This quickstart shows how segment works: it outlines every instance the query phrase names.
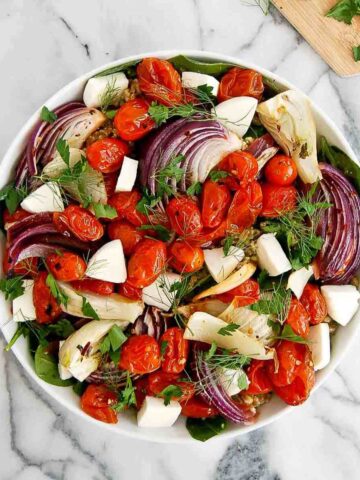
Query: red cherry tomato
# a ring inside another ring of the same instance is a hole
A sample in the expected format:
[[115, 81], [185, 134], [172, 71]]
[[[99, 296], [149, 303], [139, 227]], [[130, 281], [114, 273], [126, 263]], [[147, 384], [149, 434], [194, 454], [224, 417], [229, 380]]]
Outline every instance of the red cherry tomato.
[[8, 251], [8, 247], [6, 247], [4, 252], [3, 263], [3, 272], [6, 276], [10, 271], [17, 275], [24, 276], [28, 276], [35, 277], [38, 273], [38, 257], [30, 257], [18, 262], [14, 266], [12, 260], [9, 255]]
[[88, 161], [92, 168], [102, 173], [112, 173], [118, 171], [121, 167], [125, 155], [127, 155], [130, 151], [128, 144], [121, 140], [113, 138], [106, 138], [95, 141], [86, 150], [86, 156]]
[[324, 321], [327, 315], [327, 308], [325, 300], [319, 289], [318, 285], [308, 283], [305, 287], [302, 295], [300, 299], [301, 304], [303, 305], [310, 317], [310, 324], [315, 325], [320, 323]]
[[129, 298], [133, 300], [140, 300], [142, 297], [142, 289], [134, 287], [127, 282], [124, 283], [119, 285], [118, 290], [119, 294], [125, 297]]
[[200, 211], [195, 201], [189, 197], [183, 196], [181, 197], [172, 198], [166, 208], [166, 212], [169, 218], [171, 227], [179, 236], [193, 236], [201, 232], [203, 226]]
[[269, 161], [265, 167], [265, 177], [268, 182], [274, 185], [281, 186], [288, 186], [292, 184], [295, 180], [297, 176], [297, 169], [294, 160], [290, 157], [280, 154], [275, 156]]
[[216, 295], [216, 298], [226, 303], [231, 303], [236, 297], [236, 306], [239, 307], [250, 305], [256, 302], [260, 299], [260, 288], [258, 282], [252, 279], [249, 279], [237, 287], [234, 288], [223, 294]]
[[143, 137], [157, 125], [155, 123], [148, 113], [149, 105], [147, 101], [141, 98], [136, 98], [129, 101], [122, 105], [117, 112], [114, 119], [114, 124], [119, 136], [124, 140], [129, 141], [137, 141]]
[[120, 219], [125, 219], [132, 224], [137, 227], [142, 225], [148, 223], [147, 216], [141, 213], [137, 210], [137, 204], [142, 198], [141, 194], [136, 190], [129, 192], [119, 192], [114, 194], [108, 201], [109, 205], [116, 209], [118, 215]]
[[46, 281], [48, 273], [43, 271], [39, 273], [34, 282], [33, 293], [33, 300], [35, 308], [37, 322], [42, 324], [54, 322], [59, 316], [62, 312], [60, 307], [51, 293], [50, 288], [47, 286]]
[[181, 390], [181, 396], [177, 397], [172, 397], [171, 399], [183, 402], [187, 401], [193, 397], [195, 393], [195, 385], [191, 382], [183, 381], [179, 380], [179, 375], [174, 374], [161, 371], [152, 373], [148, 377], [148, 389], [151, 395], [156, 396], [160, 395], [163, 390], [170, 385], [178, 386]]
[[240, 185], [245, 186], [251, 182], [255, 180], [258, 173], [258, 163], [255, 157], [250, 153], [246, 151], [238, 151], [232, 153], [227, 156], [218, 164], [217, 169], [225, 171], [229, 173], [233, 176], [240, 180]]
[[203, 266], [204, 262], [204, 255], [202, 249], [198, 247], [190, 245], [187, 241], [177, 240], [170, 245], [169, 250], [169, 265], [180, 273], [190, 273], [199, 270]]
[[147, 335], [142, 335], [138, 336], [132, 336], [122, 346], [119, 364], [119, 368], [123, 369], [135, 374], [146, 374], [157, 370], [160, 366], [161, 362], [159, 345], [155, 339]]
[[95, 294], [103, 296], [108, 296], [114, 293], [114, 284], [111, 282], [89, 278], [85, 278], [81, 280], [73, 281], [71, 284], [74, 289], [81, 292], [95, 293]]
[[109, 389], [104, 385], [100, 385], [90, 384], [86, 389], [84, 393], [81, 397], [81, 409], [86, 413], [96, 419], [108, 423], [115, 424], [118, 420], [116, 412], [110, 407], [117, 402], [117, 394]]
[[263, 207], [261, 212], [261, 216], [266, 217], [277, 217], [283, 213], [288, 212], [295, 209], [297, 202], [298, 193], [295, 187], [291, 186], [278, 186], [266, 183], [268, 184], [262, 184], [263, 203]]
[[167, 254], [166, 249], [166, 244], [161, 241], [153, 239], [145, 239], [140, 242], [135, 251], [130, 258], [128, 264], [128, 271], [127, 282], [131, 285], [137, 288], [143, 288], [153, 283], [163, 270], [165, 266]]
[[274, 361], [267, 361], [266, 365], [268, 375], [273, 385], [277, 387], [281, 387], [292, 384], [298, 372], [300, 366], [304, 361], [307, 349], [306, 345], [283, 340], [276, 347], [276, 351], [278, 363], [278, 369], [276, 370]]
[[253, 395], [265, 394], [272, 391], [272, 385], [267, 373], [266, 368], [266, 361], [260, 360], [252, 360], [251, 363], [246, 372], [248, 379], [250, 383], [248, 389], [243, 393]]
[[137, 228], [131, 224], [125, 221], [121, 220], [115, 220], [110, 223], [107, 228], [108, 234], [111, 240], [119, 239], [121, 241], [125, 255], [130, 255], [134, 252], [136, 247], [143, 238], [145, 234], [145, 232]]
[[109, 198], [114, 194], [119, 174], [118, 172], [112, 172], [114, 173], [104, 174], [103, 172], [103, 176], [107, 197]]
[[181, 414], [186, 417], [197, 418], [206, 418], [214, 416], [218, 414], [218, 412], [216, 408], [207, 404], [199, 397], [196, 396], [185, 402], [181, 404], [182, 408]]
[[192, 244], [190, 245], [199, 246], [206, 245], [210, 243], [210, 242], [214, 242], [221, 239], [225, 237], [227, 232], [227, 222], [225, 219], [219, 226], [214, 229], [203, 229], [200, 234], [195, 235], [190, 237], [185, 240]]
[[204, 227], [211, 228], [215, 228], [219, 226], [226, 216], [231, 200], [231, 196], [227, 187], [211, 180], [207, 180], [203, 185], [201, 199], [202, 208], [201, 211], [201, 216]]
[[167, 330], [160, 338], [160, 344], [166, 341], [166, 346], [162, 361], [162, 371], [169, 373], [179, 373], [183, 371], [185, 367], [188, 358], [189, 352], [189, 344], [188, 340], [184, 339], [184, 333], [182, 329], [178, 327], [172, 327]]
[[74, 205], [70, 205], [62, 212], [53, 212], [53, 221], [55, 226], [58, 231], [68, 236], [72, 234], [83, 241], [95, 241], [101, 238], [104, 233], [104, 229], [102, 225], [87, 209]]
[[251, 182], [246, 188], [242, 188], [237, 191], [234, 196], [228, 212], [227, 221], [227, 229], [231, 231], [234, 230], [242, 230], [251, 226], [255, 223], [256, 219], [260, 212], [262, 207], [262, 190], [258, 182]]
[[309, 334], [309, 329], [310, 317], [307, 311], [299, 300], [292, 297], [289, 310], [286, 322], [292, 329], [296, 334], [302, 337], [306, 338]]
[[146, 58], [141, 61], [137, 67], [137, 76], [140, 89], [145, 96], [150, 100], [152, 100], [168, 106], [175, 104], [181, 103], [182, 99], [182, 86], [180, 76], [171, 63], [165, 60], [161, 60], [156, 58]]
[[136, 380], [134, 384], [135, 388], [136, 406], [138, 410], [140, 409], [144, 401], [146, 396], [151, 396], [151, 392], [149, 391], [149, 387], [148, 376], [143, 376]]
[[4, 225], [14, 223], [28, 217], [28, 216], [32, 215], [31, 213], [27, 212], [21, 208], [19, 208], [12, 214], [10, 214], [9, 210], [5, 209], [3, 213], [3, 221]]
[[73, 281], [81, 279], [84, 275], [86, 270], [86, 264], [84, 260], [78, 255], [72, 252], [66, 252], [54, 253], [49, 254], [46, 258], [46, 264], [50, 271], [57, 280], [67, 282]]
[[261, 74], [251, 69], [242, 69], [238, 67], [234, 67], [227, 72], [222, 78], [220, 82], [219, 89], [217, 96], [219, 103], [234, 97], [246, 96], [253, 97], [257, 99], [260, 99], [264, 91], [264, 86]]

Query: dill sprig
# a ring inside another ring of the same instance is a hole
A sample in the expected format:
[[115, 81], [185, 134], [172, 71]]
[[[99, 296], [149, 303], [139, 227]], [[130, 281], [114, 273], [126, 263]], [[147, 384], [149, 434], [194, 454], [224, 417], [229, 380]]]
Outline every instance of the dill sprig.
[[100, 107], [103, 112], [107, 110], [111, 106], [118, 106], [121, 100], [122, 96], [123, 89], [116, 86], [116, 77], [112, 77], [107, 83], [105, 89], [100, 98]]
[[271, 1], [269, 0], [242, 0], [242, 2], [244, 5], [251, 6], [256, 6], [260, 7], [260, 8], [264, 14], [265, 15], [267, 15], [269, 12]]
[[283, 277], [280, 277], [280, 279], [276, 281], [270, 281], [270, 279], [262, 279], [263, 288], [260, 294], [260, 299], [255, 303], [249, 306], [250, 309], [260, 314], [264, 314], [269, 316], [271, 320], [278, 322], [281, 324], [285, 323], [289, 311], [291, 299], [291, 290], [286, 289]]

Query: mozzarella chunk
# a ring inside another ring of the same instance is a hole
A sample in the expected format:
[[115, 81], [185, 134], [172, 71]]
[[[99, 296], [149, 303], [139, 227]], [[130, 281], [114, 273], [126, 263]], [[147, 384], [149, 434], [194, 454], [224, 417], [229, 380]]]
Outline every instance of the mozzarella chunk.
[[[66, 380], [71, 378], [72, 376], [71, 372], [65, 367], [60, 364], [62, 363], [59, 363], [58, 366], [59, 375], [62, 380]], [[59, 342], [59, 352], [61, 348], [65, 341], [65, 340]]]
[[206, 265], [211, 275], [217, 283], [219, 283], [226, 279], [235, 269], [238, 265], [240, 261], [244, 258], [244, 251], [234, 246], [230, 248], [228, 255], [225, 255], [222, 247], [213, 249], [207, 249], [203, 250]]
[[58, 185], [54, 182], [49, 182], [44, 184], [29, 195], [21, 202], [21, 207], [25, 210], [30, 213], [53, 212], [60, 212], [64, 210], [64, 206], [60, 190]]
[[241, 369], [236, 370], [232, 369], [218, 368], [219, 382], [225, 391], [229, 396], [233, 396], [237, 394], [242, 390], [239, 386], [239, 379], [245, 375], [247, 382], [247, 388], [249, 384], [248, 378], [243, 370]]
[[235, 97], [221, 103], [212, 109], [212, 111], [217, 117], [218, 121], [241, 138], [245, 135], [250, 125], [256, 111], [257, 105], [258, 104], [257, 100], [251, 97], [243, 96], [241, 97]]
[[181, 281], [181, 276], [175, 273], [165, 272], [158, 277], [153, 283], [143, 289], [143, 293], [142, 298], [144, 303], [154, 306], [161, 309], [168, 312], [175, 298], [176, 292], [170, 292], [171, 286], [176, 282]]
[[24, 289], [24, 293], [20, 296], [14, 299], [12, 304], [13, 310], [13, 320], [16, 322], [21, 322], [36, 319], [36, 314], [35, 309], [33, 301], [33, 292], [34, 280], [23, 280], [22, 285]]
[[182, 83], [183, 87], [195, 89], [200, 86], [205, 85], [212, 87], [212, 93], [216, 97], [218, 92], [219, 86], [219, 81], [215, 77], [205, 74], [194, 72], [182, 72]]
[[169, 405], [164, 405], [164, 399], [148, 396], [146, 396], [143, 404], [137, 414], [137, 422], [139, 427], [157, 428], [170, 427], [174, 424], [180, 415], [181, 411], [181, 406], [179, 402], [175, 401], [170, 401]]
[[130, 192], [135, 184], [137, 173], [138, 165], [138, 161], [130, 158], [126, 156], [124, 157], [120, 172], [115, 189], [115, 192]]
[[91, 278], [118, 283], [126, 282], [127, 274], [125, 258], [121, 241], [117, 239], [105, 244], [93, 255], [89, 261], [86, 272], [86, 275]]
[[313, 274], [313, 270], [312, 265], [308, 267], [304, 267], [291, 273], [288, 278], [287, 289], [291, 289], [292, 291], [298, 299], [300, 298], [306, 285]]
[[311, 351], [315, 371], [319, 370], [325, 367], [329, 364], [330, 360], [330, 334], [329, 325], [326, 323], [322, 323], [310, 327], [310, 332], [307, 339], [309, 343], [309, 347]]
[[360, 294], [354, 285], [325, 285], [321, 287], [321, 292], [324, 297], [327, 307], [329, 316], [338, 323], [343, 326], [347, 325], [354, 315], [359, 307], [359, 302]]
[[256, 245], [258, 261], [260, 267], [268, 272], [269, 276], [276, 276], [280, 275], [285, 272], [291, 270], [291, 265], [288, 259], [279, 242], [273, 233], [268, 233], [260, 236], [257, 241]]
[[83, 95], [83, 101], [87, 107], [100, 107], [102, 104], [102, 100], [107, 91], [114, 91], [116, 98], [120, 98], [121, 94], [128, 88], [129, 82], [125, 74], [121, 72], [113, 74], [100, 77], [94, 78], [89, 79], [85, 87]]

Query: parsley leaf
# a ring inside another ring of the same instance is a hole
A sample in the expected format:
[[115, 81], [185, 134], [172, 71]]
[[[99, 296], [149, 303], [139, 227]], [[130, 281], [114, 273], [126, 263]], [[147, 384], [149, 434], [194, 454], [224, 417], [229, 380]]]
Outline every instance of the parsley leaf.
[[160, 202], [161, 198], [157, 196], [153, 195], [149, 193], [148, 189], [144, 189], [143, 194], [143, 196], [137, 204], [136, 207], [137, 211], [146, 215], [149, 215], [149, 213], [153, 207], [154, 207]]
[[355, 62], [359, 62], [360, 60], [360, 45], [352, 47], [353, 55]]
[[91, 206], [93, 207], [96, 218], [104, 218], [113, 219], [117, 217], [117, 210], [109, 205], [100, 203], [92, 203]]
[[241, 390], [246, 390], [248, 387], [249, 383], [248, 378], [245, 372], [242, 372], [240, 376], [239, 374], [238, 381], [238, 386], [240, 389]]
[[156, 188], [157, 194], [161, 197], [166, 194], [167, 196], [174, 195], [174, 191], [172, 186], [169, 182], [169, 180], [173, 180], [177, 183], [181, 180], [185, 172], [179, 165], [184, 161], [185, 157], [181, 154], [173, 157], [165, 167], [158, 171], [155, 175]]
[[62, 138], [61, 138], [57, 141], [56, 145], [56, 149], [58, 152], [60, 156], [66, 165], [70, 168], [70, 150], [67, 141]]
[[189, 195], [200, 195], [202, 190], [202, 186], [201, 182], [196, 182], [192, 184], [187, 188], [186, 193]]
[[21, 201], [26, 197], [28, 193], [26, 187], [16, 188], [14, 183], [10, 183], [10, 184], [6, 186], [0, 190], [0, 201], [5, 201], [6, 208], [8, 209], [10, 214], [13, 214], [17, 209]]
[[53, 123], [57, 120], [58, 117], [57, 116], [54, 112], [50, 110], [44, 105], [41, 110], [40, 115], [40, 119], [45, 122], [52, 124]]
[[159, 126], [164, 123], [169, 119], [170, 111], [170, 110], [167, 106], [160, 104], [156, 102], [152, 102], [148, 110], [148, 113], [150, 116], [155, 122], [157, 126]]
[[62, 304], [67, 307], [68, 300], [68, 296], [62, 291], [54, 277], [51, 273], [48, 273], [46, 280], [46, 284], [50, 289], [51, 293], [57, 302], [58, 304]]
[[210, 349], [206, 352], [205, 356], [205, 360], [208, 361], [214, 356], [217, 350], [217, 346], [216, 342], [212, 342], [211, 345]]
[[23, 294], [25, 290], [23, 286], [23, 279], [21, 276], [17, 276], [8, 279], [4, 278], [0, 280], [0, 289], [5, 295], [5, 299], [8, 300], [13, 300], [17, 298]]
[[152, 230], [156, 232], [159, 239], [165, 242], [169, 241], [171, 237], [171, 233], [165, 226], [161, 225], [153, 225], [149, 224], [151, 225], [142, 225], [137, 229], [140, 230]]
[[360, 0], [340, 0], [335, 6], [330, 9], [326, 15], [327, 17], [331, 17], [340, 22], [343, 22], [350, 25], [354, 16], [360, 15]]
[[217, 182], [220, 180], [229, 176], [229, 173], [225, 171], [217, 170], [215, 170], [210, 172], [209, 176], [212, 181]]
[[135, 387], [133, 386], [131, 378], [129, 372], [127, 372], [127, 377], [126, 384], [124, 389], [120, 391], [118, 401], [115, 405], [114, 404], [111, 408], [117, 412], [121, 412], [126, 408], [136, 404]]
[[226, 326], [219, 329], [217, 333], [223, 336], [231, 336], [239, 327], [239, 325], [235, 323], [230, 323], [230, 324]]
[[296, 335], [290, 325], [286, 324], [283, 329], [280, 335], [276, 336], [275, 339], [281, 340], [285, 340], [297, 343], [306, 344], [308, 344], [308, 341], [302, 337], [298, 335]]
[[174, 399], [178, 399], [180, 398], [182, 394], [182, 390], [179, 386], [175, 385], [169, 385], [163, 389], [160, 393], [159, 396], [164, 398], [164, 402], [165, 406], [169, 405], [171, 400]]
[[94, 309], [85, 297], [82, 297], [82, 311], [84, 315], [84, 316], [92, 318], [96, 320], [100, 320], [99, 316], [98, 315]]

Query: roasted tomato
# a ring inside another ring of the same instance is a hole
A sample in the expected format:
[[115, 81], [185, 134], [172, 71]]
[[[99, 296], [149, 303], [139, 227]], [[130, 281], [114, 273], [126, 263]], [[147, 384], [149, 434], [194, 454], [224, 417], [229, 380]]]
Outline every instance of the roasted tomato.
[[217, 415], [219, 413], [215, 407], [211, 406], [206, 403], [199, 397], [196, 396], [185, 402], [181, 404], [182, 408], [181, 414], [186, 417], [197, 418], [206, 418]]
[[310, 317], [307, 311], [304, 307], [300, 301], [292, 297], [289, 310], [286, 322], [292, 329], [296, 334], [300, 336], [305, 338], [309, 335], [309, 331]]
[[60, 307], [51, 293], [50, 289], [46, 283], [48, 273], [43, 271], [39, 273], [34, 282], [33, 293], [33, 300], [35, 308], [37, 322], [42, 324], [54, 322], [59, 316], [62, 312]]
[[148, 376], [141, 376], [139, 379], [134, 382], [135, 390], [136, 403], [136, 407], [139, 411], [144, 401], [146, 396], [150, 395], [151, 397], [151, 392], [149, 391], [149, 387]]
[[265, 167], [265, 177], [268, 182], [274, 185], [281, 186], [288, 186], [292, 184], [295, 180], [297, 176], [297, 169], [294, 160], [290, 157], [280, 154], [275, 156], [269, 161]]
[[306, 345], [289, 341], [283, 340], [276, 347], [276, 351], [279, 367], [276, 369], [274, 361], [267, 361], [266, 364], [269, 377], [274, 386], [281, 387], [292, 384], [298, 372], [300, 366], [304, 361], [307, 350], [307, 346]]
[[3, 213], [3, 221], [4, 225], [8, 224], [9, 225], [16, 222], [28, 217], [28, 216], [32, 215], [31, 213], [27, 212], [21, 208], [19, 208], [12, 214], [10, 214], [9, 210], [5, 209]]
[[143, 288], [154, 282], [164, 268], [165, 266], [167, 255], [165, 242], [153, 239], [144, 239], [139, 244], [134, 252], [129, 259], [127, 271], [128, 271], [127, 282], [131, 285], [137, 288]]
[[234, 67], [227, 72], [221, 79], [217, 97], [219, 102], [222, 102], [234, 97], [246, 96], [253, 97], [259, 100], [264, 92], [264, 86], [261, 74], [251, 69], [242, 69], [238, 67]]
[[227, 229], [230, 231], [240, 231], [253, 225], [262, 208], [262, 190], [259, 183], [254, 181], [249, 184], [246, 188], [242, 188], [237, 191], [234, 196], [228, 212], [227, 221]]
[[114, 284], [111, 282], [100, 280], [89, 278], [85, 278], [81, 280], [73, 281], [71, 284], [74, 289], [81, 292], [95, 293], [95, 294], [103, 296], [108, 296], [114, 293]]
[[140, 300], [142, 297], [142, 289], [134, 287], [127, 282], [118, 285], [118, 293], [125, 297], [129, 298], [133, 300]]
[[161, 371], [152, 373], [148, 377], [148, 381], [149, 391], [151, 395], [157, 396], [161, 396], [162, 391], [167, 387], [171, 385], [177, 386], [181, 391], [181, 395], [177, 397], [175, 396], [170, 399], [175, 401], [185, 402], [189, 400], [194, 396], [195, 392], [195, 385], [191, 382], [183, 381], [179, 380], [179, 375], [174, 374]]
[[208, 244], [210, 242], [214, 242], [221, 239], [225, 237], [227, 232], [227, 222], [225, 219], [219, 226], [214, 229], [203, 229], [200, 234], [195, 235], [190, 237], [186, 240], [192, 245], [196, 246], [200, 246]]
[[310, 324], [315, 325], [320, 323], [324, 321], [327, 315], [327, 308], [325, 300], [321, 293], [319, 288], [317, 285], [308, 283], [305, 287], [302, 295], [300, 299], [301, 304], [303, 305], [310, 317]]
[[104, 183], [107, 196], [109, 198], [114, 194], [119, 174], [118, 172], [115, 172], [107, 174], [103, 174]]
[[121, 241], [125, 255], [130, 255], [134, 252], [137, 245], [143, 238], [146, 232], [141, 230], [129, 223], [123, 220], [115, 220], [110, 223], [107, 228], [108, 234], [111, 240], [119, 239]]
[[50, 271], [57, 280], [67, 282], [73, 281], [81, 279], [84, 275], [86, 270], [86, 264], [84, 260], [78, 255], [72, 252], [68, 252], [64, 251], [66, 252], [54, 253], [49, 254], [46, 258], [46, 264]]
[[146, 58], [141, 61], [137, 67], [137, 76], [140, 88], [143, 94], [149, 99], [168, 106], [181, 103], [182, 99], [182, 88], [181, 79], [179, 74], [169, 61], [153, 58]]
[[147, 335], [141, 335], [139, 336], [131, 336], [122, 346], [119, 364], [119, 368], [123, 369], [135, 374], [146, 374], [157, 370], [160, 366], [161, 362], [160, 349], [158, 343], [154, 338]]
[[189, 237], [194, 236], [201, 232], [203, 227], [200, 211], [195, 201], [189, 197], [185, 196], [172, 198], [166, 208], [166, 210], [172, 229], [180, 236]]
[[171, 327], [160, 337], [160, 345], [166, 345], [162, 361], [162, 371], [169, 373], [179, 373], [184, 370], [189, 354], [189, 344], [188, 340], [184, 339], [184, 331], [178, 327]]
[[204, 227], [211, 228], [217, 228], [225, 218], [231, 201], [231, 196], [227, 187], [211, 180], [207, 180], [203, 185], [201, 197], [201, 216]]
[[203, 250], [198, 247], [190, 245], [187, 241], [178, 240], [172, 243], [169, 248], [169, 265], [180, 273], [190, 273], [199, 270], [203, 266], [204, 262], [204, 257]]
[[13, 262], [9, 255], [8, 250], [6, 246], [3, 259], [3, 271], [6, 276], [10, 271], [16, 275], [25, 276], [29, 276], [33, 277], [37, 275], [38, 271], [38, 257], [30, 257], [18, 262], [13, 266]]
[[109, 389], [104, 385], [89, 384], [81, 398], [81, 409], [86, 413], [96, 419], [108, 423], [116, 424], [118, 420], [116, 412], [110, 407], [117, 403], [117, 394]]
[[109, 205], [116, 209], [118, 215], [120, 219], [125, 219], [133, 225], [138, 227], [144, 224], [148, 223], [146, 215], [140, 213], [137, 209], [137, 205], [142, 197], [139, 191], [135, 190], [129, 192], [119, 192], [114, 194], [109, 200]]
[[86, 148], [86, 155], [87, 159], [92, 168], [102, 173], [112, 173], [118, 171], [121, 167], [125, 155], [127, 155], [130, 151], [128, 144], [121, 140], [113, 138], [105, 138], [96, 141]]
[[295, 187], [291, 186], [278, 186], [267, 183], [261, 185], [263, 197], [263, 207], [261, 212], [261, 216], [266, 217], [277, 217], [282, 214], [290, 211], [295, 209], [297, 202], [298, 193]]
[[248, 389], [242, 393], [251, 395], [255, 395], [264, 394], [268, 393], [272, 391], [272, 385], [267, 373], [266, 366], [267, 361], [259, 360], [252, 360], [251, 363], [246, 372], [248, 379], [250, 383]]
[[246, 151], [238, 151], [232, 153], [228, 155], [218, 164], [217, 169], [228, 172], [233, 176], [240, 181], [240, 186], [245, 186], [254, 181], [258, 173], [258, 163], [255, 157], [250, 153]]
[[135, 141], [140, 139], [153, 129], [156, 125], [148, 113], [149, 103], [145, 100], [141, 98], [134, 98], [136, 99], [130, 100], [121, 106], [117, 112], [114, 119], [114, 124], [119, 136], [124, 140], [129, 141]]
[[53, 221], [55, 226], [58, 231], [66, 235], [70, 235], [72, 234], [83, 241], [95, 241], [101, 238], [104, 233], [104, 229], [102, 225], [87, 209], [74, 205], [70, 205], [62, 212], [53, 212]]
[[230, 290], [225, 293], [217, 295], [216, 298], [226, 303], [231, 303], [236, 297], [236, 306], [239, 307], [250, 305], [256, 302], [260, 299], [260, 288], [258, 282], [252, 279], [248, 279], [240, 285]]

